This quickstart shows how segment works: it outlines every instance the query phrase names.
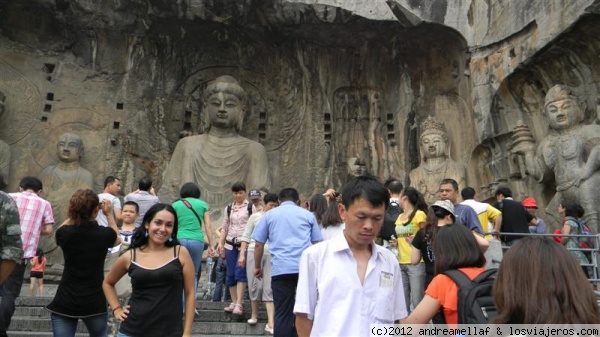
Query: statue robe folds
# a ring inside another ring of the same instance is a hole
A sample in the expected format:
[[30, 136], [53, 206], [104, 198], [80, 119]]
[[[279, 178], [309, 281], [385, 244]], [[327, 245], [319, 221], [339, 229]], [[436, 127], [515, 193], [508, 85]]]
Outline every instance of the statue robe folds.
[[170, 203], [179, 198], [179, 191], [181, 186], [188, 182], [196, 183], [201, 189], [201, 198], [209, 203], [211, 209], [221, 209], [231, 200], [231, 185], [235, 182], [244, 182], [248, 189], [270, 187], [268, 161], [265, 148], [259, 143], [238, 135], [233, 137], [218, 137], [206, 134], [183, 138], [179, 141], [164, 174], [163, 183], [159, 193], [160, 201]]

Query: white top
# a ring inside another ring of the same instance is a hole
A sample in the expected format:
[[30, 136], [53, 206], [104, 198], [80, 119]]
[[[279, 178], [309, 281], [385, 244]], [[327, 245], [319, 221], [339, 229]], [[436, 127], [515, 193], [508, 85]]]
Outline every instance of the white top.
[[[112, 204], [112, 207], [113, 213], [115, 209], [121, 209], [121, 203], [119, 198], [109, 193], [102, 193], [98, 195], [99, 197], [100, 202], [105, 199], [110, 200]], [[98, 213], [96, 220], [98, 224], [98, 225], [106, 227], [108, 227], [108, 220], [102, 211], [100, 210]]]
[[388, 250], [375, 244], [371, 244], [373, 253], [368, 263], [363, 286], [357, 274], [357, 263], [343, 234], [330, 240], [313, 245], [304, 251], [301, 258], [294, 313], [304, 313], [314, 322], [310, 336], [370, 336], [370, 324], [390, 324], [407, 316], [400, 268], [396, 257]]
[[330, 226], [322, 228], [321, 229], [321, 233], [323, 237], [323, 240], [329, 240], [340, 235], [342, 235], [345, 228], [345, 223], [342, 223], [336, 226]]

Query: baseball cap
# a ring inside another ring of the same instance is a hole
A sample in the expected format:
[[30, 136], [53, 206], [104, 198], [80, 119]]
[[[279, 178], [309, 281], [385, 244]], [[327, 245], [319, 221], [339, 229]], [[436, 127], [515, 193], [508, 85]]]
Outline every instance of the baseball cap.
[[529, 208], [533, 208], [537, 209], [538, 207], [536, 201], [533, 197], [527, 197], [529, 198], [525, 198], [522, 202], [522, 205], [525, 207]]
[[448, 200], [438, 200], [431, 205], [434, 206], [442, 208], [448, 211], [451, 215], [454, 220], [456, 219], [456, 217], [454, 211], [454, 207], [452, 203]]
[[252, 189], [251, 191], [250, 189], [249, 195], [250, 199], [259, 199], [261, 198], [261, 194], [259, 190], [257, 189]]

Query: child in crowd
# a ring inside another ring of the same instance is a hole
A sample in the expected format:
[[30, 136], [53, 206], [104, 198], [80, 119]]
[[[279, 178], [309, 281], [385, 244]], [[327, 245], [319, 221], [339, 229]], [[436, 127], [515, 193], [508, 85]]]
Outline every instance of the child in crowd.
[[128, 201], [124, 203], [122, 210], [122, 225], [119, 230], [121, 236], [122, 242], [122, 247], [121, 252], [128, 248], [131, 243], [131, 239], [136, 228], [135, 223], [136, 218], [139, 214], [139, 207], [137, 203], [132, 201]]
[[31, 260], [30, 285], [30, 296], [35, 296], [35, 284], [37, 279], [38, 287], [38, 296], [43, 296], [43, 278], [47, 260], [42, 249], [37, 247], [36, 255]]

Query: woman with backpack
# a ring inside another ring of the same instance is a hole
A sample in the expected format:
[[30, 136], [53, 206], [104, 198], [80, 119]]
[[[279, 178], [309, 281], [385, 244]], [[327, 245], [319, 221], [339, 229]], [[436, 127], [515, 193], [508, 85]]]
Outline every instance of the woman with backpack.
[[459, 286], [445, 273], [456, 270], [466, 275], [470, 280], [474, 280], [481, 274], [485, 272], [485, 258], [482, 251], [479, 247], [476, 239], [469, 229], [461, 225], [447, 225], [439, 228], [432, 246], [435, 257], [435, 276], [427, 288], [423, 299], [403, 323], [408, 324], [426, 324], [442, 309], [446, 324], [453, 325], [459, 324], [458, 297]]
[[[582, 208], [579, 204], [572, 202], [564, 202], [558, 208], [559, 212], [564, 218], [561, 233], [566, 235], [570, 234], [574, 235], [578, 235], [582, 234], [582, 231], [579, 218], [582, 214]], [[561, 238], [561, 244], [564, 245], [580, 264], [588, 264], [590, 263], [584, 252], [577, 250], [571, 250], [581, 248], [579, 244], [580, 238], [576, 237], [565, 237], [567, 236]], [[583, 269], [586, 275], [588, 275], [588, 268], [585, 266], [580, 267]]]
[[519, 240], [506, 252], [501, 263], [494, 286], [493, 295], [498, 314], [493, 323], [501, 324], [600, 324], [600, 314], [593, 287], [587, 279], [572, 254], [566, 249], [549, 238], [535, 237], [527, 237]]
[[218, 253], [226, 259], [227, 272], [226, 283], [230, 293], [232, 301], [228, 306], [224, 308], [225, 312], [238, 316], [242, 316], [243, 312], [244, 294], [246, 290], [247, 282], [246, 266], [240, 267], [238, 263], [241, 245], [241, 238], [245, 230], [250, 215], [256, 211], [246, 198], [246, 185], [242, 182], [237, 182], [232, 185], [231, 189], [233, 197], [233, 203], [229, 205], [225, 208], [223, 213], [222, 232], [218, 246]]

